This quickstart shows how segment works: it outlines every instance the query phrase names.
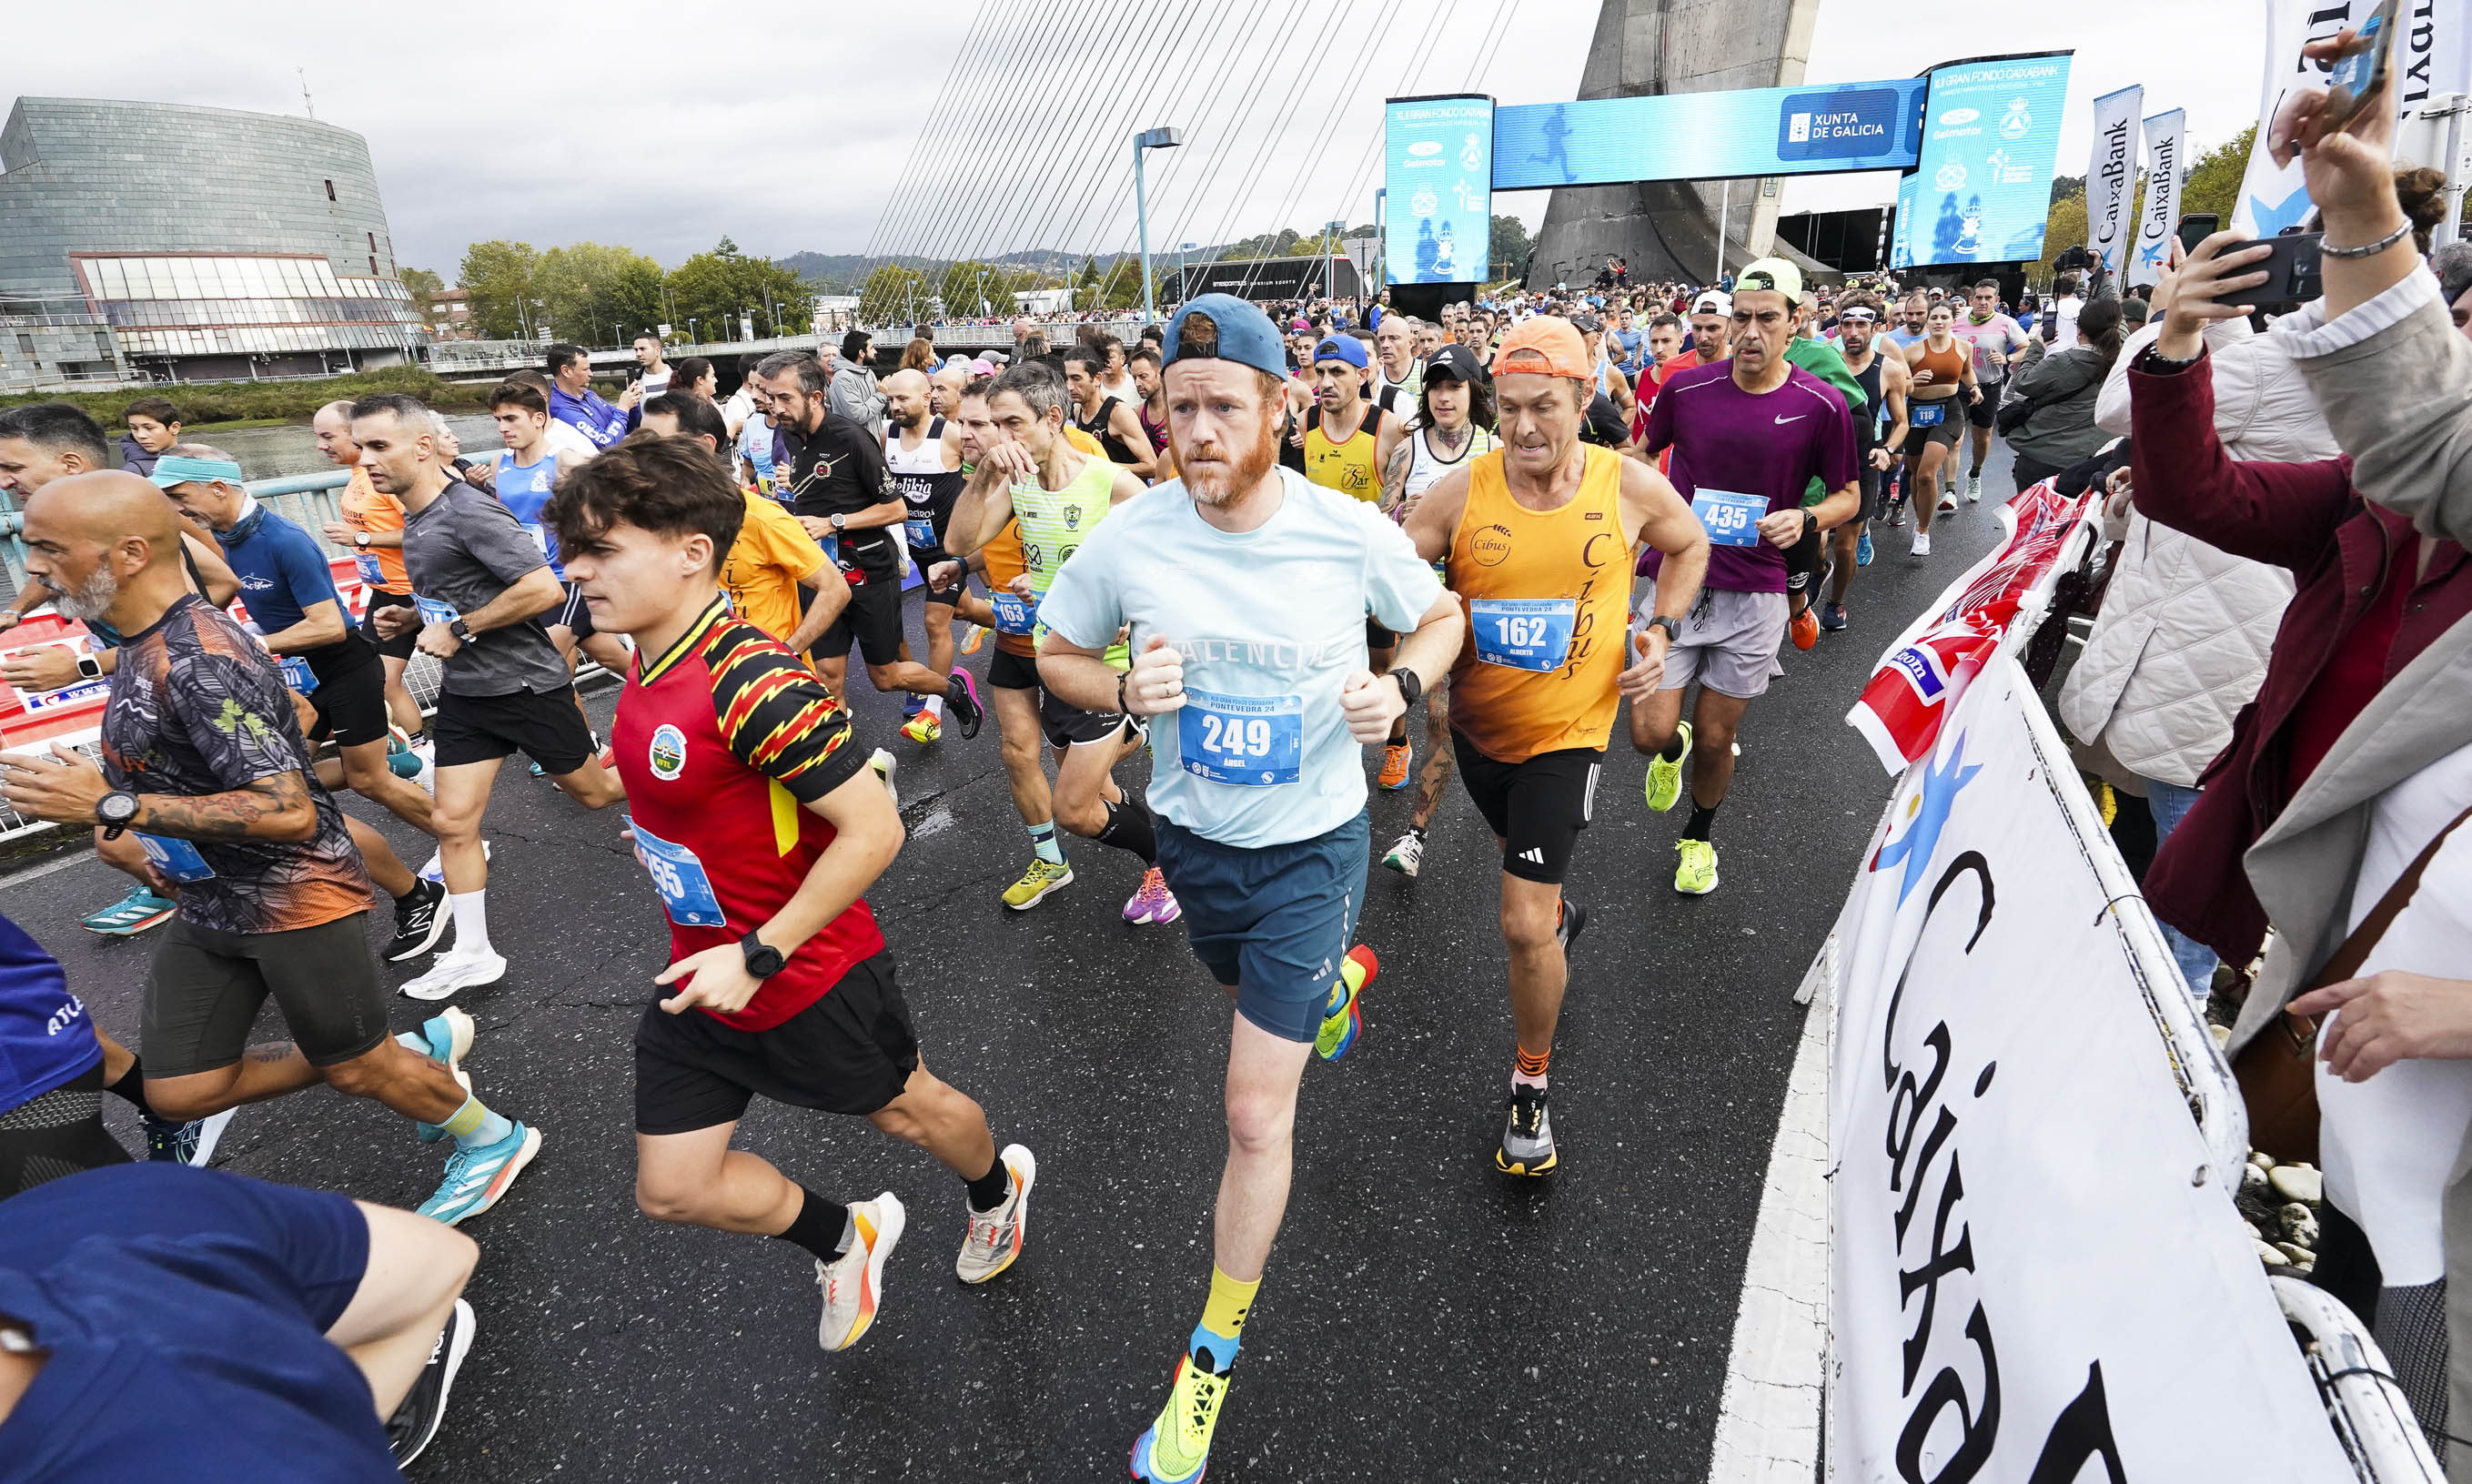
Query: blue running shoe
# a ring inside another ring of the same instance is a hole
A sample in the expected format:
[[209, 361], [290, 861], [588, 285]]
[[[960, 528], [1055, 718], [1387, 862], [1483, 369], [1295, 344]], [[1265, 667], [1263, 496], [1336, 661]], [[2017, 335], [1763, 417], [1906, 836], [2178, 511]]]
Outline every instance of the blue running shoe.
[[1874, 548], [1870, 534], [1867, 527], [1859, 534], [1856, 554], [1856, 560], [1858, 567], [1867, 566], [1873, 563]]
[[447, 1161], [443, 1180], [437, 1192], [417, 1209], [418, 1212], [451, 1227], [484, 1212], [495, 1205], [536, 1154], [543, 1140], [537, 1130], [516, 1121], [507, 1137], [489, 1145], [458, 1149]]
[[111, 905], [82, 919], [82, 925], [90, 931], [107, 936], [132, 936], [169, 920], [177, 910], [177, 903], [167, 897], [160, 896], [141, 884]]

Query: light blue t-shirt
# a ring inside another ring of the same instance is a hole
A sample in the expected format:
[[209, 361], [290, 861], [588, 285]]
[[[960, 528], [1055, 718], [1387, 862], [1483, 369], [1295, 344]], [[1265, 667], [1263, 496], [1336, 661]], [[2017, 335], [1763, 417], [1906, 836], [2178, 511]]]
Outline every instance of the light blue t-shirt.
[[1179, 480], [1156, 487], [1111, 510], [1060, 570], [1040, 607], [1041, 619], [1075, 646], [1101, 650], [1126, 623], [1136, 658], [1155, 634], [1178, 646], [1188, 706], [1153, 718], [1151, 806], [1177, 825], [1223, 845], [1251, 849], [1309, 840], [1344, 825], [1366, 806], [1363, 751], [1346, 730], [1338, 696], [1347, 675], [1367, 667], [1366, 616], [1401, 633], [1414, 629], [1443, 589], [1408, 537], [1372, 504], [1319, 487], [1283, 467], [1284, 503], [1258, 529], [1240, 534], [1222, 532], [1200, 517]]

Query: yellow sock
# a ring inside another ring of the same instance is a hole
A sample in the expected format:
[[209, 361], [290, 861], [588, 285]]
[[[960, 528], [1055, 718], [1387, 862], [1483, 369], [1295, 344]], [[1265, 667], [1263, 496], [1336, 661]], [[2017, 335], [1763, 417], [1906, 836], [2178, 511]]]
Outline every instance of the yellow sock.
[[1203, 1316], [1192, 1338], [1191, 1349], [1196, 1364], [1218, 1375], [1225, 1375], [1232, 1366], [1249, 1310], [1261, 1281], [1239, 1281], [1214, 1266], [1211, 1286]]

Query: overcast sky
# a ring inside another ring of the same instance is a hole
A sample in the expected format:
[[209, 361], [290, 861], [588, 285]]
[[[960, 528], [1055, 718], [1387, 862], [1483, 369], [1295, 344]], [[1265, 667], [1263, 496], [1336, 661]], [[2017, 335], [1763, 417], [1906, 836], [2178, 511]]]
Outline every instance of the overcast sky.
[[[1129, 172], [1121, 133], [1068, 160], [1073, 105], [1127, 82], [1100, 36], [1130, 55], [1140, 28], [1180, 9], [1179, 0], [1080, 0], [1050, 64], [991, 78], [980, 96], [1010, 100], [1011, 132], [1049, 156], [999, 163], [994, 145], [939, 152], [939, 165], [970, 185], [909, 193], [887, 236], [878, 229], [978, 8], [831, 4], [806, 21], [782, 9], [711, 12], [638, 0], [529, 7], [514, 25], [505, 5], [440, 0], [392, 18], [275, 0], [220, 0], [211, 10], [142, 0], [114, 7], [107, 37], [79, 6], [12, 6], [10, 52], [41, 64], [8, 74], [17, 92], [190, 103], [299, 114], [303, 67], [319, 116], [368, 138], [401, 262], [452, 275], [467, 243], [487, 238], [627, 244], [672, 265], [727, 234], [749, 252], [861, 252], [878, 247], [1132, 247]], [[1325, 0], [1275, 0], [1215, 13], [1237, 21], [1191, 51], [1217, 96], [1161, 90], [1189, 134], [1185, 150], [1152, 156], [1153, 251], [1337, 217], [1370, 219], [1381, 98], [1395, 92], [1459, 91], [1468, 84], [1502, 0], [1424, 0], [1330, 7]], [[2133, 9], [2138, 39], [2078, 10], [2000, 0], [1822, 0], [1806, 80], [1831, 82], [1897, 77], [1959, 57], [2077, 48], [2057, 170], [2083, 172], [2093, 96], [2143, 82], [2148, 113], [2183, 106], [2199, 152], [2247, 125], [2257, 106], [2264, 26], [2256, 0], [2147, 0]], [[1516, 0], [1509, 28], [1476, 86], [1509, 105], [1574, 98], [1599, 0]], [[1891, 174], [1789, 180], [1785, 209], [1830, 209], [1889, 202]], [[1498, 197], [1496, 208], [1541, 221], [1548, 194]], [[1044, 0], [1010, 0], [1002, 12], [1026, 26]], [[1294, 35], [1274, 29], [1296, 12], [1307, 24]]]

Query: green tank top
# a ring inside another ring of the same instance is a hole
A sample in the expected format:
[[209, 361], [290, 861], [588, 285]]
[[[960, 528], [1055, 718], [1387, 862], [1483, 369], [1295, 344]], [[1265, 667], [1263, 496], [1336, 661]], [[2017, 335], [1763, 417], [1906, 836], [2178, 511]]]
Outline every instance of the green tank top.
[[[1014, 482], [1010, 491], [1024, 567], [1035, 594], [1043, 600], [1057, 573], [1109, 510], [1117, 467], [1105, 458], [1086, 456], [1082, 472], [1061, 490], [1048, 491], [1034, 478]], [[1124, 645], [1111, 645], [1106, 654], [1107, 662], [1119, 668], [1129, 667], [1129, 656]], [[1034, 640], [1043, 640], [1048, 630], [1042, 622], [1034, 630]]]

